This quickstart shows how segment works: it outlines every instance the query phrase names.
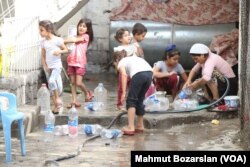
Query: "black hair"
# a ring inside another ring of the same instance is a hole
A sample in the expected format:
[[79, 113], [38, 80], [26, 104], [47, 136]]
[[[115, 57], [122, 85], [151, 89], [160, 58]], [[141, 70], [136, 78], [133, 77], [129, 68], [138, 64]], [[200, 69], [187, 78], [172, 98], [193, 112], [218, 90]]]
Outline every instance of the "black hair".
[[121, 39], [125, 32], [128, 31], [128, 32], [130, 31], [126, 28], [121, 28], [117, 30], [115, 35], [114, 38], [120, 43], [121, 43], [120, 39]]
[[135, 35], [137, 34], [140, 35], [146, 32], [147, 32], [147, 28], [141, 23], [137, 23], [133, 26], [132, 30], [132, 34]]
[[196, 57], [200, 57], [201, 55], [205, 55], [203, 56], [208, 57], [209, 53], [205, 53], [207, 54], [189, 54], [192, 56]]
[[94, 37], [93, 33], [92, 24], [91, 20], [86, 18], [82, 18], [82, 20], [81, 18], [77, 25], [77, 35], [79, 35], [78, 30], [79, 25], [83, 23], [85, 23], [85, 24], [87, 28], [87, 32], [86, 32], [89, 36], [89, 44], [92, 42]]
[[41, 20], [43, 21], [39, 21], [39, 26], [44, 27], [46, 31], [50, 32], [51, 33], [56, 36], [61, 36], [59, 35], [58, 35], [54, 27], [54, 24], [49, 20]]
[[176, 55], [180, 55], [179, 56], [181, 55], [179, 51], [177, 51], [179, 50], [175, 48], [171, 50], [167, 50], [164, 52], [163, 61], [167, 60], [167, 59], [172, 57]]

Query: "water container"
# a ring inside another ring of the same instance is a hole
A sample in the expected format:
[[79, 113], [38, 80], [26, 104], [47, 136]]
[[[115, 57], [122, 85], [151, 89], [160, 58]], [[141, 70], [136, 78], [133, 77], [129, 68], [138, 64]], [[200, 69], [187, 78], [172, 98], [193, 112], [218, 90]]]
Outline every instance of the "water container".
[[95, 111], [97, 111], [99, 107], [99, 103], [98, 103], [94, 101], [92, 102], [85, 103], [85, 108], [84, 106], [85, 110], [92, 112]]
[[60, 136], [67, 135], [69, 134], [69, 130], [68, 125], [57, 125], [56, 127], [55, 125], [54, 133], [56, 136]]
[[145, 106], [145, 110], [148, 111], [165, 111], [169, 109], [169, 101], [167, 97], [165, 97], [166, 92], [162, 91], [157, 91], [157, 92], [146, 98], [143, 103]]
[[[68, 38], [76, 37], [77, 35], [77, 27], [74, 25], [69, 25], [68, 30]], [[69, 43], [68, 42], [67, 47], [71, 52], [75, 46], [75, 44], [73, 43]]]
[[68, 114], [68, 122], [69, 136], [72, 137], [77, 137], [78, 135], [78, 112], [74, 105], [73, 105], [71, 109], [69, 109]]
[[46, 86], [47, 85], [43, 83], [41, 87], [38, 91], [37, 96], [37, 104], [40, 109], [40, 113], [42, 114], [46, 114], [49, 110], [50, 112], [50, 93]]
[[192, 110], [197, 108], [199, 104], [197, 100], [192, 98], [188, 98], [190, 99], [177, 99], [173, 102], [173, 106], [175, 110], [185, 111], [186, 110]]
[[157, 91], [156, 94], [157, 97], [160, 102], [160, 107], [158, 111], [165, 111], [169, 109], [169, 104], [170, 106], [169, 101], [169, 100], [166, 96], [166, 92], [164, 91]]
[[107, 91], [104, 87], [103, 83], [99, 83], [97, 87], [94, 90], [94, 100], [98, 106], [95, 107], [100, 111], [101, 110], [105, 110], [107, 107]]
[[103, 129], [102, 126], [101, 126], [98, 124], [83, 124], [82, 128], [81, 129], [85, 135], [89, 136], [96, 135], [100, 134], [101, 130]]
[[100, 134], [102, 138], [115, 139], [120, 137], [124, 134], [123, 133], [121, 130], [117, 129], [102, 129], [101, 133]]
[[53, 113], [51, 111], [47, 111], [47, 113], [45, 115], [44, 133], [44, 141], [47, 142], [51, 142], [53, 140], [54, 132], [55, 117]]
[[184, 88], [184, 90], [183, 88], [179, 94], [178, 93], [178, 98], [183, 99], [185, 99], [191, 96], [193, 92], [192, 91], [190, 88]]

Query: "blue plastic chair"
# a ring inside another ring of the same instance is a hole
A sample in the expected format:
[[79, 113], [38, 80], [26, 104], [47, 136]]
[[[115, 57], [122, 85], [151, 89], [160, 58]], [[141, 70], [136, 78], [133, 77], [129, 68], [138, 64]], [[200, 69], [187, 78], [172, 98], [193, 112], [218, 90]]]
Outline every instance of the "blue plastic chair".
[[17, 120], [18, 121], [19, 137], [20, 135], [21, 152], [22, 156], [25, 156], [26, 155], [24, 138], [24, 128], [23, 123], [24, 115], [22, 112], [18, 112], [17, 109], [16, 101], [16, 97], [14, 94], [6, 92], [0, 92], [0, 97], [2, 96], [7, 98], [8, 100], [8, 107], [5, 111], [3, 108], [3, 103], [2, 105], [0, 100], [0, 122], [2, 122], [4, 135], [5, 145], [6, 159], [6, 163], [10, 163], [12, 160], [12, 156], [11, 151], [12, 147], [11, 140], [11, 125], [13, 121]]

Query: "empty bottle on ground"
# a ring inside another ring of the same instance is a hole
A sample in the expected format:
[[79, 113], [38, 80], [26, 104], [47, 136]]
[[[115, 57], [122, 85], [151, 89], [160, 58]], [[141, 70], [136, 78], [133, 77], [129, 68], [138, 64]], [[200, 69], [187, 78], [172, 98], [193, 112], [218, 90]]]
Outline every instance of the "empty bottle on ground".
[[68, 125], [57, 125], [56, 127], [55, 125], [54, 133], [56, 136], [60, 136], [67, 135], [69, 134], [69, 130]]
[[69, 109], [68, 114], [68, 120], [69, 136], [72, 137], [77, 137], [78, 135], [78, 112], [74, 105], [73, 104], [72, 108]]
[[101, 126], [98, 124], [83, 124], [81, 128], [81, 132], [82, 130], [84, 134], [88, 136], [96, 135], [100, 134], [101, 130], [103, 129], [102, 126]]
[[40, 109], [40, 113], [42, 114], [46, 114], [49, 110], [50, 112], [50, 93], [44, 82], [41, 87], [38, 91], [37, 96], [37, 104]]
[[104, 87], [103, 83], [99, 83], [97, 87], [94, 90], [94, 98], [95, 104], [93, 105], [98, 105], [94, 107], [96, 108], [100, 111], [101, 110], [105, 110], [107, 107], [107, 91]]
[[54, 130], [55, 118], [54, 114], [50, 111], [47, 111], [47, 113], [45, 115], [44, 133], [44, 141], [47, 142], [51, 142], [53, 140], [54, 134]]
[[115, 139], [120, 137], [124, 134], [123, 133], [121, 130], [117, 129], [102, 129], [101, 133], [100, 131], [100, 135], [102, 138]]

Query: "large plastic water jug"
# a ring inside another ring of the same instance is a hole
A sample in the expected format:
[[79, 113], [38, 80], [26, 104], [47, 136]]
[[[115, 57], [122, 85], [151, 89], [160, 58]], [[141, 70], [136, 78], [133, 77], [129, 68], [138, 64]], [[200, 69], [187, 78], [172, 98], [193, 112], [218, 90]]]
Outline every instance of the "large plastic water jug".
[[42, 84], [41, 88], [38, 90], [37, 97], [37, 104], [40, 109], [40, 113], [42, 114], [46, 114], [49, 110], [50, 112], [50, 93], [46, 86], [46, 84]]
[[97, 87], [94, 90], [94, 100], [97, 106], [97, 109], [98, 111], [107, 109], [107, 91], [104, 87], [103, 83], [99, 83]]

